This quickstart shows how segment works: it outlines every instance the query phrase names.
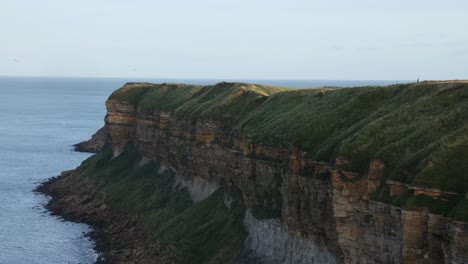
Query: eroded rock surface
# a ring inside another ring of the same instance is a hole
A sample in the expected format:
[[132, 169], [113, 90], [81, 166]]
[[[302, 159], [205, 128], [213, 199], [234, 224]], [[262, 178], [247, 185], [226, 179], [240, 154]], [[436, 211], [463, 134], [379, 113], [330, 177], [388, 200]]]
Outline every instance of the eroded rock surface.
[[[308, 158], [307, 152], [292, 143], [278, 147], [260, 144], [241, 131], [235, 129], [235, 124], [231, 121], [206, 118], [183, 118], [169, 111], [142, 111], [137, 104], [111, 99], [106, 104], [108, 111], [104, 130], [109, 136], [109, 142], [112, 146], [114, 159], [121, 154], [128, 143], [133, 143], [142, 157], [142, 164], [149, 161], [157, 161], [174, 172], [176, 176], [173, 190], [186, 188], [195, 204], [207, 198], [221, 188], [226, 191], [225, 204], [227, 208], [238, 193], [247, 211], [243, 220], [247, 236], [239, 263], [468, 263], [468, 224], [439, 214], [431, 213], [424, 205], [411, 210], [373, 199], [373, 195], [381, 190], [382, 186], [387, 187], [391, 196], [404, 194], [408, 190], [431, 197], [439, 201], [457, 194], [440, 190], [414, 186], [399, 181], [384, 181], [385, 162], [381, 159], [371, 159], [366, 173], [348, 171], [350, 161], [340, 156], [329, 162], [319, 161]], [[255, 100], [259, 105], [267, 99], [265, 94], [262, 98]], [[96, 142], [103, 142], [102, 137], [96, 137]]]

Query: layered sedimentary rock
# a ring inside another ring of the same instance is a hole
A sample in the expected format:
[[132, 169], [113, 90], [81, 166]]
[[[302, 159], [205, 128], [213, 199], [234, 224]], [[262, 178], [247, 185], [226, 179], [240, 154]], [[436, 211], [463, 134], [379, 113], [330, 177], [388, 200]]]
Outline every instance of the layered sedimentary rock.
[[[128, 105], [122, 105], [115, 101], [109, 101], [106, 105], [108, 109], [106, 125], [109, 129], [110, 139], [115, 155], [122, 152], [122, 147], [131, 140], [135, 143], [145, 160], [156, 160], [162, 162], [165, 166], [173, 168], [176, 174], [176, 187], [180, 188], [187, 187], [193, 200], [197, 202], [207, 197], [222, 186], [229, 191], [231, 188], [240, 189], [246, 206], [260, 210], [271, 210], [283, 213], [281, 217], [283, 224], [278, 220], [255, 220], [251, 214], [246, 215], [245, 223], [252, 230], [263, 225], [256, 237], [250, 237], [246, 245], [245, 259], [268, 263], [340, 263], [340, 250], [337, 244], [332, 206], [332, 191], [330, 179], [315, 179], [298, 175], [288, 162], [294, 154], [290, 150], [257, 147], [241, 135], [236, 135], [229, 123], [206, 121], [195, 122], [173, 118], [170, 113], [162, 112], [149, 115], [128, 111]], [[274, 245], [278, 248], [272, 256], [269, 252]], [[263, 158], [256, 158], [256, 154]]]
[[[239, 118], [235, 115], [247, 108], [256, 109], [268, 104], [270, 95], [263, 89], [254, 89], [247, 85], [231, 90], [233, 85], [197, 88], [186, 100], [195, 100], [199, 97], [210, 97], [200, 109], [189, 103], [187, 112], [184, 105], [171, 108], [141, 103], [141, 100], [164, 98], [159, 104], [168, 104], [181, 98], [165, 97], [167, 92], [179, 87], [164, 84], [153, 88], [148, 84], [127, 84], [122, 90], [131, 91], [132, 87], [150, 87], [157, 96], [144, 91], [128, 100], [117, 96], [111, 97], [106, 104], [108, 112], [104, 129], [108, 132], [114, 158], [120, 156], [128, 143], [133, 143], [142, 157], [141, 164], [151, 161], [161, 162], [160, 172], [170, 169], [175, 175], [173, 190], [186, 189], [195, 205], [222, 189], [225, 193], [225, 204], [228, 208], [239, 192], [243, 205], [247, 208], [243, 222], [248, 234], [237, 262], [242, 263], [468, 263], [468, 223], [445, 212], [443, 207], [455, 206], [451, 201], [460, 202], [455, 208], [461, 208], [465, 197], [461, 197], [459, 192], [411, 184], [416, 172], [403, 170], [401, 180], [396, 176], [389, 177], [387, 156], [383, 154], [365, 159], [365, 169], [360, 171], [355, 164], [363, 159], [350, 155], [346, 147], [336, 148], [331, 160], [312, 158], [307, 144], [301, 142], [314, 135], [316, 128], [311, 126], [309, 135], [300, 134], [289, 141], [277, 139], [275, 133], [262, 140], [251, 136], [246, 129], [239, 128]], [[434, 92], [428, 87], [428, 96], [440, 101], [441, 95], [456, 91], [456, 95], [467, 89], [466, 85], [452, 87], [453, 83], [439, 83], [436, 85], [449, 85], [447, 89], [437, 86]], [[352, 123], [350, 130], [339, 135], [349, 135], [343, 141], [352, 146], [357, 130], [353, 128], [368, 119], [367, 115], [354, 114], [360, 118], [356, 124]], [[375, 90], [358, 95], [356, 101], [360, 104], [366, 100], [387, 100], [385, 96], [374, 96]], [[368, 127], [381, 123], [388, 110], [370, 110], [374, 119]], [[224, 118], [219, 118], [204, 108], [210, 109], [214, 105], [221, 110]], [[321, 91], [310, 96], [312, 103], [319, 103], [325, 92]], [[231, 114], [225, 115], [233, 104], [243, 106]], [[401, 89], [391, 94], [397, 98], [408, 91]], [[301, 121], [299, 111], [290, 117]], [[291, 128], [307, 125], [291, 123]], [[370, 143], [360, 145], [355, 148], [367, 148]], [[426, 199], [430, 204], [425, 204], [416, 199]], [[320, 130], [326, 131], [323, 124], [318, 124]], [[441, 205], [442, 209], [433, 207], [432, 203]], [[250, 96], [247, 102], [242, 101], [245, 96]], [[347, 126], [346, 120], [342, 118], [343, 126]], [[224, 87], [228, 94], [222, 94]], [[218, 100], [222, 95], [225, 101]], [[461, 116], [455, 115], [453, 121]], [[377, 108], [380, 104], [370, 105]], [[399, 115], [393, 119], [403, 118]], [[395, 146], [390, 143], [387, 148]]]

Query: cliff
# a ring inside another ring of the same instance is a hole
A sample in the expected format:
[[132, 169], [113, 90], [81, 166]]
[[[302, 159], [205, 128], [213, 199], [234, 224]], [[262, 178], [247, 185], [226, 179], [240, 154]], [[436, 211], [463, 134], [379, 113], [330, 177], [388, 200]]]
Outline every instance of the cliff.
[[[54, 195], [51, 208], [84, 221], [107, 227], [108, 257], [115, 262], [142, 263], [157, 261], [164, 263], [468, 263], [468, 83], [461, 81], [446, 81], [395, 85], [383, 87], [358, 87], [350, 89], [294, 89], [239, 83], [222, 83], [212, 86], [169, 84], [129, 83], [112, 94], [106, 103], [107, 111], [105, 132], [96, 142], [108, 141], [109, 146], [84, 162], [80, 167], [45, 185], [44, 190]], [[133, 237], [136, 242], [130, 247], [121, 243], [125, 237]], [[118, 221], [130, 221], [133, 225], [118, 225]]]

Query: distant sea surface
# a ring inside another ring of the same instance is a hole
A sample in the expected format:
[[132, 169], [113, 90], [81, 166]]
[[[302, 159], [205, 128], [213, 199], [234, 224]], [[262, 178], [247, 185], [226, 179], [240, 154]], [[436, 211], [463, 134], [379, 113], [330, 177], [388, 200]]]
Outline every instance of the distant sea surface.
[[223, 81], [237, 81], [303, 88], [327, 86], [344, 86], [384, 85], [406, 81], [348, 81], [318, 80], [308, 81], [286, 80], [250, 80], [168, 79], [139, 79], [131, 78], [123, 79], [23, 77], [0, 77], [0, 251], [0, 263], [13, 264], [94, 263], [97, 256], [93, 249], [93, 242], [83, 235], [91, 229], [86, 225], [67, 222], [49, 214], [43, 207], [49, 198], [32, 191], [37, 184], [53, 176], [59, 175], [61, 171], [75, 168], [91, 154], [72, 152], [72, 145], [87, 139], [102, 126], [105, 113], [105, 101], [112, 91], [120, 87], [127, 81], [168, 82], [202, 84], [212, 84]]

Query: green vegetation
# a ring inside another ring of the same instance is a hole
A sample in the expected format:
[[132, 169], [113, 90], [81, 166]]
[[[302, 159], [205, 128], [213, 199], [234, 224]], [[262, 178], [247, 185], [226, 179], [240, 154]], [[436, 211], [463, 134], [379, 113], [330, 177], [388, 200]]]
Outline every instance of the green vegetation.
[[408, 210], [416, 210], [419, 208], [427, 208], [432, 213], [444, 215], [448, 215], [453, 209], [456, 205], [459, 200], [459, 197], [440, 197], [436, 199], [429, 196], [423, 195], [415, 195], [406, 200], [403, 205], [403, 209]]
[[[402, 193], [403, 194], [397, 195], [393, 195], [395, 196], [391, 197], [390, 201], [393, 205], [400, 206], [400, 207], [404, 205], [406, 201], [410, 200], [414, 195], [414, 191], [412, 190], [407, 190]], [[389, 188], [386, 185], [387, 189]]]
[[230, 209], [226, 208], [223, 201], [223, 190], [219, 190], [206, 199], [184, 211], [156, 228], [155, 236], [165, 245], [173, 243], [179, 248], [183, 249], [184, 263], [234, 263], [241, 252], [246, 235], [242, 223], [245, 209], [239, 204]]
[[112, 99], [133, 104], [138, 104], [139, 110], [145, 113], [150, 113], [158, 111], [166, 111], [173, 112], [177, 117], [184, 118], [202, 118], [238, 120], [257, 107], [272, 94], [286, 90], [292, 90], [292, 89], [262, 85], [235, 83], [222, 83], [212, 86], [205, 86], [167, 83], [157, 84], [138, 83], [126, 85], [113, 93], [109, 99]]
[[141, 96], [151, 87], [152, 87], [156, 86], [154, 84], [146, 83], [127, 83], [125, 86], [115, 91], [110, 95], [109, 100], [115, 100], [125, 102], [133, 105], [137, 105]]
[[454, 209], [450, 214], [449, 216], [455, 220], [468, 222], [468, 199], [464, 198], [466, 199], [461, 199], [460, 201]]
[[224, 190], [220, 190], [201, 202], [194, 205], [185, 189], [177, 191], [173, 189], [174, 177], [172, 171], [168, 170], [158, 174], [160, 167], [158, 163], [153, 161], [143, 165], [138, 164], [141, 158], [135, 147], [130, 143], [121, 155], [112, 160], [112, 152], [109, 148], [83, 162], [79, 169], [81, 176], [75, 178], [91, 177], [105, 183], [98, 193], [106, 197], [106, 202], [114, 211], [138, 216], [144, 227], [145, 233], [149, 234], [148, 243], [159, 243], [163, 250], [172, 246], [176, 246], [181, 257], [181, 263], [234, 263], [241, 252], [246, 234], [242, 225], [245, 209], [241, 203], [235, 203], [228, 209], [224, 204]]
[[438, 214], [450, 217], [456, 220], [468, 221], [468, 200], [462, 198], [462, 195], [443, 195], [435, 198], [425, 195], [415, 195], [414, 190], [407, 190], [399, 195], [390, 196], [389, 191], [389, 187], [386, 185], [382, 185], [373, 195], [373, 199], [393, 204], [393, 205], [401, 207], [406, 210], [419, 210], [426, 209], [435, 214]]
[[[236, 83], [222, 83], [212, 86], [199, 86], [172, 84], [163, 84], [150, 86], [141, 94], [141, 88], [133, 93], [131, 86], [123, 88], [130, 98], [120, 100], [133, 101], [139, 97], [138, 107], [142, 112], [168, 111], [178, 118], [195, 120], [201, 119], [229, 120], [234, 123], [235, 131], [246, 133], [256, 144], [284, 148], [299, 147], [308, 152], [308, 158], [333, 163], [337, 156], [345, 157], [350, 162], [341, 169], [364, 173], [368, 170], [369, 162], [376, 158], [382, 159], [386, 167], [383, 182], [388, 179], [423, 187], [436, 188], [461, 194], [468, 193], [468, 82], [427, 82], [394, 85], [383, 87], [358, 87], [350, 89], [290, 89], [259, 85]], [[376, 199], [392, 201], [383, 188], [375, 195]], [[411, 204], [419, 204], [420, 198], [415, 198], [410, 202], [401, 199], [395, 203], [403, 204], [407, 202], [408, 208], [412, 208]], [[116, 98], [125, 94], [118, 90], [111, 97]]]
[[442, 189], [446, 189], [456, 191], [460, 193], [465, 193], [468, 189], [468, 130], [466, 127], [457, 131], [445, 139], [445, 142], [442, 141], [438, 150], [432, 154], [433, 158], [422, 170], [413, 181], [413, 184], [418, 185], [436, 186]]
[[155, 111], [172, 111], [177, 117], [184, 118], [198, 118], [219, 119], [238, 120], [257, 107], [272, 94], [285, 90], [286, 88], [250, 84], [232, 83], [220, 83], [213, 86], [199, 86], [179, 84], [162, 84], [153, 87], [146, 92], [139, 103], [140, 111], [147, 113], [151, 113]]
[[[468, 84], [447, 85], [425, 84], [413, 84], [411, 85], [396, 85], [385, 87], [365, 87], [336, 90], [304, 90], [279, 93], [274, 95], [263, 105], [244, 118], [239, 126], [261, 142], [271, 134], [284, 137], [294, 144], [308, 151], [311, 159], [332, 162], [338, 156], [343, 156], [351, 161], [347, 169], [359, 172], [366, 172], [372, 158], [382, 158], [389, 170], [388, 174], [391, 179], [411, 182], [420, 171], [436, 158], [435, 153], [443, 147], [452, 146], [449, 142], [462, 141], [467, 142], [462, 133], [468, 128], [468, 100], [460, 94], [468, 92]], [[431, 182], [421, 179], [418, 183], [424, 186], [433, 186]], [[458, 187], [457, 183], [445, 187], [450, 190]], [[438, 177], [451, 177], [446, 172]], [[317, 96], [320, 92], [324, 92], [323, 96]]]

